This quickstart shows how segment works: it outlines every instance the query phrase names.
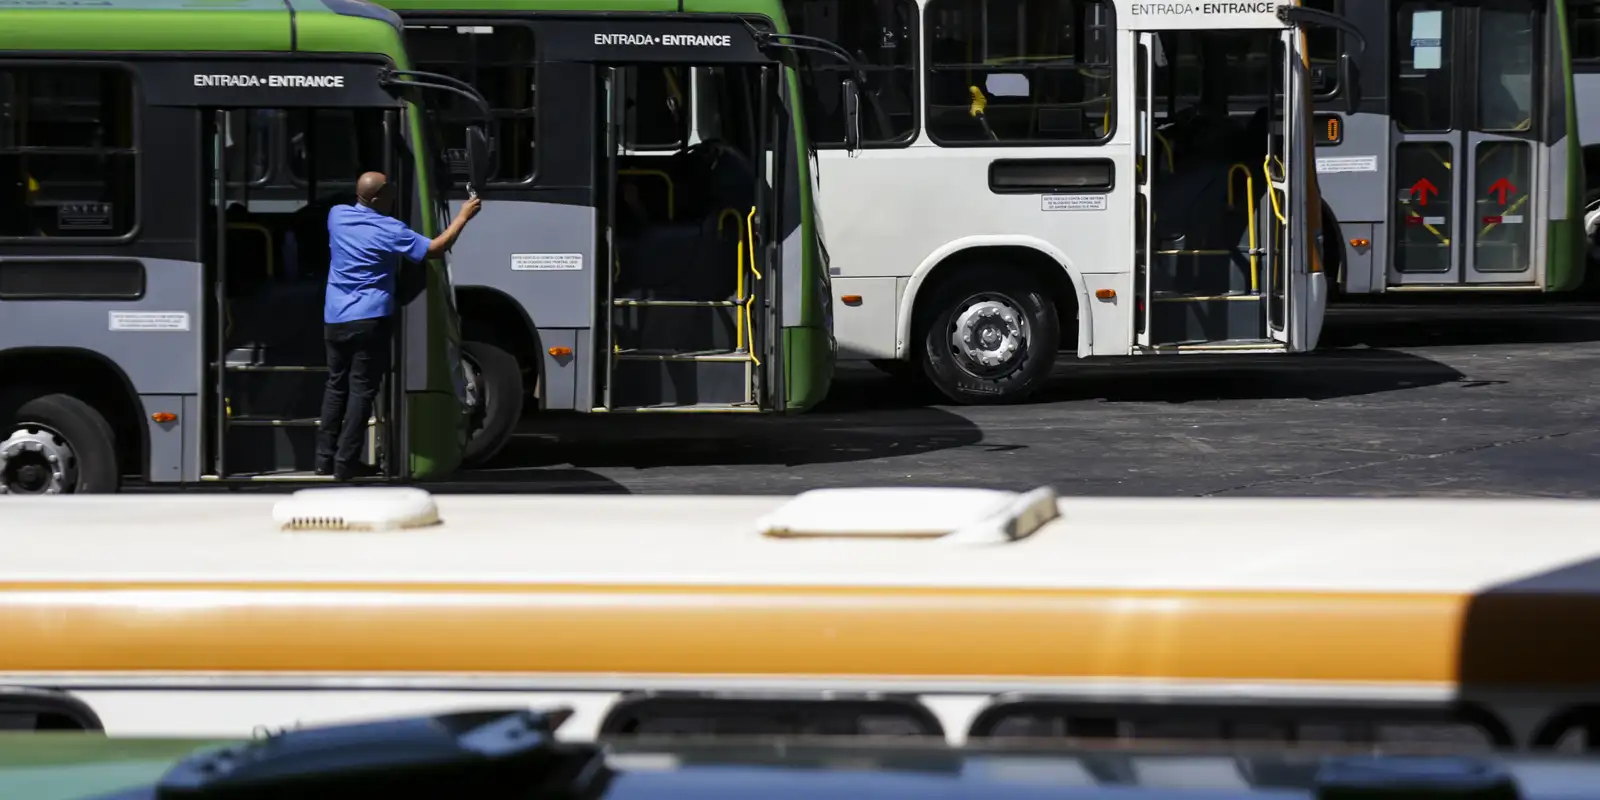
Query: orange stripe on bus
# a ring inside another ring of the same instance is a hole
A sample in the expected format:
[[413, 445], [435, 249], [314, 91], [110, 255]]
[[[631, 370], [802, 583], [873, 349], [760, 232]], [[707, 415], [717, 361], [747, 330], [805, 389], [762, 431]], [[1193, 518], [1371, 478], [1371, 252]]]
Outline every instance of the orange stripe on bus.
[[0, 671], [240, 671], [704, 674], [766, 676], [986, 677], [1593, 684], [1600, 679], [1600, 644], [1589, 634], [1600, 620], [1600, 598], [1569, 595], [1486, 596], [1286, 592], [955, 590], [779, 587], [443, 586], [357, 584], [133, 585], [0, 584]]

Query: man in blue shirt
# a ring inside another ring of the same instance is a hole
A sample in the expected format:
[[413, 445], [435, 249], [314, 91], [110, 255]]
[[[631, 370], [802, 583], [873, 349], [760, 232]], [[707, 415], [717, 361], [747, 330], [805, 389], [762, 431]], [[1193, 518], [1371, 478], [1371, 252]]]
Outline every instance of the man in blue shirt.
[[342, 480], [375, 474], [376, 469], [360, 460], [364, 430], [371, 415], [376, 392], [389, 367], [396, 281], [402, 256], [413, 262], [440, 256], [454, 244], [467, 222], [477, 214], [481, 203], [476, 197], [469, 199], [446, 230], [431, 241], [389, 215], [394, 194], [382, 173], [370, 172], [359, 176], [355, 204], [335, 206], [327, 216], [331, 259], [324, 308], [325, 336], [329, 376], [326, 386], [317, 441], [316, 472]]

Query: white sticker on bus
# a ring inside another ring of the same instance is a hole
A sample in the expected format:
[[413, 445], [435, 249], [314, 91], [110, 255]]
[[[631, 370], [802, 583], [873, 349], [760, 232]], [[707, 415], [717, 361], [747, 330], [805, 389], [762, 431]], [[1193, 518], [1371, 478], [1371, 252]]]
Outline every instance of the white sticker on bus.
[[1446, 224], [1446, 217], [1440, 216], [1430, 216], [1426, 217], [1423, 217], [1424, 224], [1429, 225], [1437, 226]]
[[151, 312], [109, 311], [109, 330], [116, 331], [190, 331], [190, 315], [186, 312]]
[[1066, 195], [1059, 194], [1055, 195], [1043, 195], [1041, 199], [1041, 211], [1104, 211], [1107, 207], [1107, 196], [1103, 194], [1074, 194]]
[[1321, 174], [1368, 172], [1377, 172], [1377, 158], [1374, 154], [1369, 156], [1331, 157], [1316, 158], [1316, 172]]
[[547, 253], [538, 254], [511, 254], [511, 270], [516, 271], [560, 271], [583, 270], [584, 255], [577, 253], [565, 253], [561, 254]]

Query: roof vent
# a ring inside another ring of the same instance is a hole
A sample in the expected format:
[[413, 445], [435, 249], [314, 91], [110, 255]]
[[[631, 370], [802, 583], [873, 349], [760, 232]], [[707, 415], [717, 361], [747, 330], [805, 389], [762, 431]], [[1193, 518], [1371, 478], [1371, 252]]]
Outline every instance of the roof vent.
[[382, 531], [416, 528], [439, 524], [441, 520], [434, 500], [427, 491], [406, 487], [355, 487], [300, 490], [274, 506], [273, 518], [285, 530], [313, 531]]
[[903, 488], [824, 489], [805, 492], [756, 522], [761, 535], [778, 538], [889, 538], [934, 539], [953, 544], [988, 544], [1010, 542], [1030, 535], [1059, 515], [1056, 492], [1049, 487], [1040, 487], [1025, 493], [967, 488]]

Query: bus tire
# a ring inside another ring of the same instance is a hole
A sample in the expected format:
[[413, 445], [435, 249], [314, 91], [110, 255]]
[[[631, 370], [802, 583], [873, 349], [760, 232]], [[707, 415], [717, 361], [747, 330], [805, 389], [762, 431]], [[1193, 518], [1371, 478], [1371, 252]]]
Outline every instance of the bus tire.
[[518, 361], [506, 351], [495, 345], [479, 341], [465, 341], [461, 348], [470, 370], [469, 390], [475, 396], [477, 408], [469, 421], [468, 441], [463, 456], [463, 467], [480, 466], [496, 456], [509, 442], [520, 420], [523, 404], [523, 379]]
[[81, 494], [114, 493], [119, 490], [120, 478], [116, 439], [112, 428], [101, 413], [85, 402], [71, 395], [52, 393], [27, 398], [7, 406], [15, 409], [0, 439], [0, 494]]
[[[935, 288], [919, 338], [923, 371], [931, 383], [948, 398], [962, 404], [1002, 404], [1023, 401], [1040, 387], [1052, 369], [1060, 341], [1059, 316], [1046, 287], [1030, 273], [1012, 266], [989, 264], [966, 270]], [[969, 343], [958, 349], [957, 340]]]

